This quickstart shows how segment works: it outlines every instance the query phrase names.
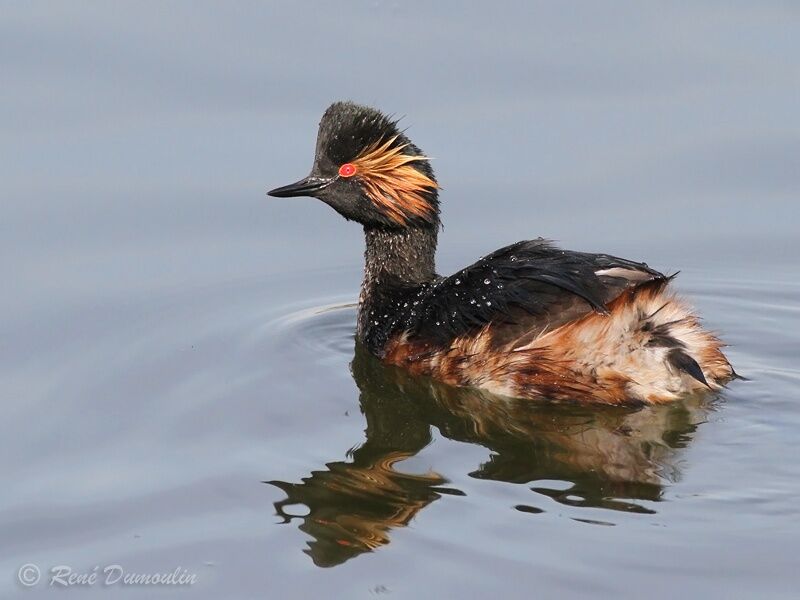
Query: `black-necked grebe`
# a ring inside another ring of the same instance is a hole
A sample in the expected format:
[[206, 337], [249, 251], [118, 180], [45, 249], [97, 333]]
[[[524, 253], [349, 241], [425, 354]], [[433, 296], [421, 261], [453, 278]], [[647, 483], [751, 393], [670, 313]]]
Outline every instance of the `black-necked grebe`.
[[543, 239], [519, 242], [498, 250], [447, 278], [435, 274], [435, 253], [439, 226], [438, 185], [427, 157], [397, 128], [397, 123], [375, 109], [341, 101], [329, 106], [320, 123], [314, 164], [308, 178], [268, 192], [275, 197], [312, 196], [324, 201], [347, 219], [362, 223], [366, 239], [366, 267], [359, 300], [356, 339], [383, 361], [455, 385], [480, 387], [504, 396], [616, 404], [667, 402], [687, 393], [718, 389], [736, 374], [722, 352], [720, 339], [702, 328], [690, 308], [667, 288], [671, 278], [643, 264], [611, 256], [561, 250]]

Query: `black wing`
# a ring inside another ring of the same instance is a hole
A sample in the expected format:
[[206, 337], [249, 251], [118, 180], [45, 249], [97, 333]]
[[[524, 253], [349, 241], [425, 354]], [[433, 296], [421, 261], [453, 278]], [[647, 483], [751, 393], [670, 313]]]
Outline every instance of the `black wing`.
[[456, 337], [476, 330], [490, 323], [495, 327], [498, 341], [517, 339], [526, 334], [534, 335], [572, 320], [592, 310], [606, 313], [606, 304], [618, 296], [623, 290], [646, 281], [666, 278], [646, 265], [603, 254], [592, 254], [561, 250], [545, 239], [519, 242], [495, 251], [472, 265], [417, 292], [414, 304], [414, 314], [405, 320], [405, 328], [410, 335], [433, 343], [444, 344]]

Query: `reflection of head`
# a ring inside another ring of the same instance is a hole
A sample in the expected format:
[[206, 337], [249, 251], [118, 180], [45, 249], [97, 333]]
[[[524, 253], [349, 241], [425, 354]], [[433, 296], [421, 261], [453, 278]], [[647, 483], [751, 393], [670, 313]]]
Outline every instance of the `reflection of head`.
[[372, 463], [357, 461], [353, 463], [336, 462], [327, 464], [328, 470], [314, 472], [299, 484], [272, 482], [287, 494], [287, 500], [275, 504], [279, 514], [287, 522], [294, 518], [285, 511], [285, 506], [292, 504], [303, 504], [309, 508], [300, 529], [314, 538], [306, 551], [318, 567], [335, 566], [356, 555], [376, 548], [389, 542], [388, 531], [393, 528], [407, 525], [417, 512], [439, 497], [434, 487], [445, 482], [437, 474], [413, 475], [399, 473], [393, 469], [393, 464], [409, 456], [400, 452], [378, 458]]
[[[501, 398], [476, 389], [450, 387], [425, 378], [412, 377], [397, 367], [386, 367], [358, 346], [351, 368], [360, 392], [360, 401], [367, 423], [365, 444], [354, 452], [352, 463], [334, 462], [297, 484], [272, 482], [287, 493], [287, 499], [275, 505], [286, 521], [292, 519], [285, 511], [286, 505], [303, 504], [309, 508], [300, 528], [314, 538], [307, 551], [318, 566], [331, 566], [387, 543], [390, 528], [406, 525], [417, 512], [444, 493], [462, 493], [440, 487], [446, 481], [436, 474], [410, 475], [395, 471], [394, 464], [421, 451], [431, 440], [431, 425], [448, 438], [481, 445], [491, 450], [490, 458], [469, 475], [478, 478], [520, 483], [553, 480], [568, 484], [557, 489], [534, 485], [531, 490], [565, 504], [637, 512], [654, 512], [640, 501], [660, 501], [664, 484], [679, 478], [676, 456], [704, 417], [705, 410], [697, 400], [635, 409], [628, 408], [545, 404]], [[542, 512], [538, 507], [526, 505], [517, 508], [526, 512]]]

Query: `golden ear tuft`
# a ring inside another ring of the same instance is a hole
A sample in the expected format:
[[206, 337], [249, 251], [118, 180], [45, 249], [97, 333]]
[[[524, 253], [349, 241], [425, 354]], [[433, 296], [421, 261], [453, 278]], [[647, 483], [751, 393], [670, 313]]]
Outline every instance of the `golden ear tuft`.
[[432, 179], [413, 166], [414, 162], [429, 160], [428, 157], [403, 154], [407, 144], [394, 146], [397, 135], [384, 142], [380, 141], [368, 147], [352, 162], [368, 195], [391, 219], [404, 226], [410, 217], [417, 217], [433, 222], [436, 208], [426, 198], [427, 193], [438, 188], [438, 184]]

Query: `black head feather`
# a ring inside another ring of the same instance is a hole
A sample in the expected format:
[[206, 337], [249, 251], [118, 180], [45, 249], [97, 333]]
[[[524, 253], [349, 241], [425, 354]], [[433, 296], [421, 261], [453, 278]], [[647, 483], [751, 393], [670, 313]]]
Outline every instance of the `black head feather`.
[[342, 101], [331, 104], [323, 115], [320, 122], [316, 148], [317, 159], [326, 161], [337, 168], [342, 164], [352, 162], [365, 149], [373, 145], [397, 136], [396, 145], [406, 144], [410, 152], [421, 153], [398, 128], [398, 120], [393, 120], [376, 109], [356, 104], [349, 101]]
[[[320, 122], [316, 150], [314, 173], [322, 177], [336, 177], [340, 165], [353, 162], [367, 150], [392, 140], [389, 149], [401, 148], [404, 155], [424, 157], [423, 152], [398, 128], [398, 121], [373, 108], [359, 105], [349, 101], [334, 102], [325, 112]], [[367, 205], [360, 203], [358, 214], [352, 216], [340, 211], [345, 216], [369, 225], [396, 227], [397, 223], [371, 202]], [[436, 187], [424, 192], [425, 201], [430, 205], [432, 218], [422, 219], [409, 215], [404, 226], [438, 225], [438, 195]], [[435, 183], [435, 176], [428, 160], [412, 162], [413, 167]], [[331, 186], [330, 192], [352, 193], [356, 178], [349, 181], [341, 181], [342, 186]], [[338, 209], [334, 202], [328, 202]], [[329, 200], [320, 195], [323, 200]]]
[[436, 229], [439, 223], [437, 183], [427, 157], [398, 129], [396, 121], [377, 110], [350, 102], [335, 102], [325, 112], [319, 126], [314, 164], [308, 176], [292, 184], [271, 190], [268, 194], [277, 197], [313, 196], [328, 204], [348, 220], [354, 220], [369, 228], [401, 229], [418, 227]]

